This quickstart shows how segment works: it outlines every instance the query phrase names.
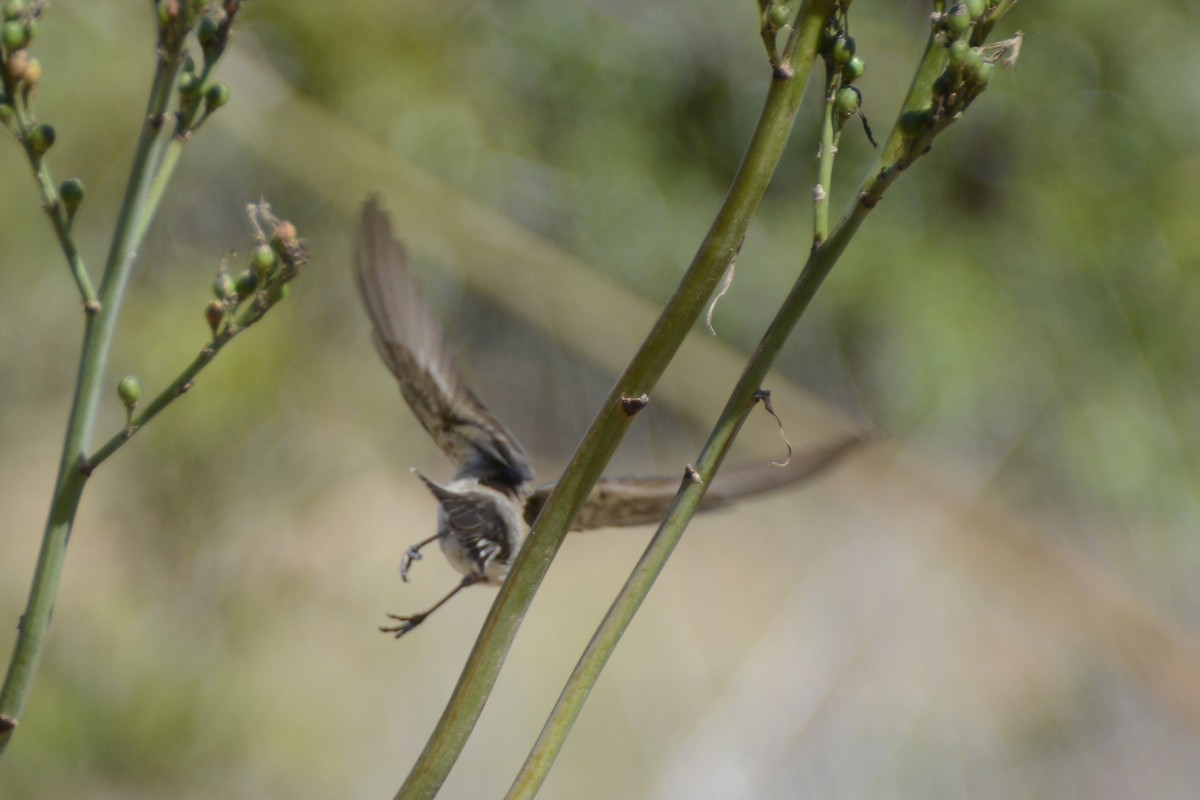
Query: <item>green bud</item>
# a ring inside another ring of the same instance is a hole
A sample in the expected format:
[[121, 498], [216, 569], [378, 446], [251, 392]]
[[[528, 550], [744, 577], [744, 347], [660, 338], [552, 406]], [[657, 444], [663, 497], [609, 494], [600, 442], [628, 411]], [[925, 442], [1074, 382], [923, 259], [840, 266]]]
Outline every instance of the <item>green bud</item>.
[[843, 86], [836, 94], [834, 100], [834, 110], [840, 120], [844, 120], [858, 112], [861, 102], [861, 94], [857, 88], [850, 86]]
[[60, 198], [65, 208], [69, 214], [73, 215], [83, 199], [84, 195], [84, 188], [82, 183], [77, 179], [67, 179], [61, 185], [59, 191]]
[[205, 307], [205, 318], [214, 336], [216, 335], [221, 323], [224, 319], [226, 310], [224, 303], [219, 300], [213, 300]]
[[11, 105], [7, 102], [7, 98], [1, 95], [0, 96], [0, 124], [8, 125], [13, 116], [13, 110]]
[[201, 81], [198, 75], [194, 72], [190, 70], [184, 70], [180, 75], [177, 84], [177, 88], [180, 94], [185, 97], [191, 97], [198, 93], [201, 87]]
[[981, 63], [972, 72], [968, 72], [965, 77], [977, 87], [983, 87], [987, 85], [994, 70], [994, 64], [981, 59]]
[[5, 49], [10, 53], [17, 51], [26, 45], [28, 41], [27, 30], [25, 23], [20, 20], [10, 20], [5, 22], [0, 30], [0, 42], [2, 42]]
[[227, 272], [220, 271], [214, 280], [213, 285], [213, 290], [214, 294], [218, 300], [224, 300], [236, 296], [237, 292], [237, 288], [235, 282]]
[[235, 286], [236, 296], [241, 300], [248, 298], [256, 291], [258, 284], [257, 278], [253, 272], [248, 271], [243, 273], [236, 279]]
[[3, 16], [4, 20], [9, 21], [15, 20], [25, 16], [27, 9], [27, 5], [25, 0], [7, 0], [3, 6]]
[[259, 278], [263, 283], [277, 265], [277, 257], [275, 251], [269, 245], [258, 245], [252, 250], [251, 264], [255, 273]]
[[791, 9], [787, 6], [783, 4], [773, 4], [769, 9], [767, 13], [767, 20], [769, 25], [772, 29], [777, 30], [788, 24], [791, 16]]
[[29, 133], [29, 144], [35, 155], [39, 157], [45, 154], [53, 145], [56, 139], [56, 133], [53, 127], [47, 124], [39, 124]]
[[955, 69], [961, 71], [966, 64], [971, 48], [967, 41], [961, 39], [953, 42], [948, 49], [948, 54], [949, 64]]
[[128, 375], [120, 380], [117, 387], [117, 393], [128, 412], [132, 412], [136, 406], [140, 397], [141, 391], [141, 387], [139, 379], [133, 375]]
[[953, 36], [957, 37], [961, 36], [970, 29], [972, 22], [971, 17], [965, 5], [960, 2], [950, 9], [949, 13], [944, 18], [947, 31]]
[[230, 100], [230, 90], [227, 84], [221, 83], [215, 83], [208, 88], [205, 94], [205, 98], [206, 110], [210, 113], [224, 105]]
[[987, 4], [986, 0], [965, 0], [964, 4], [968, 13], [972, 20], [978, 20], [983, 16], [987, 9]]
[[844, 83], [851, 83], [861, 77], [865, 70], [865, 64], [861, 58], [854, 56], [846, 64], [842, 70], [842, 78]]
[[971, 48], [968, 52], [964, 63], [962, 69], [964, 75], [977, 75], [984, 63], [982, 52], [977, 48]]
[[201, 21], [197, 30], [197, 39], [203, 49], [207, 49], [214, 44], [220, 27], [218, 21], [215, 17], [206, 15]]
[[847, 36], [839, 36], [834, 42], [832, 50], [832, 56], [834, 63], [840, 66], [844, 66], [854, 57], [856, 48], [855, 40], [851, 37]]

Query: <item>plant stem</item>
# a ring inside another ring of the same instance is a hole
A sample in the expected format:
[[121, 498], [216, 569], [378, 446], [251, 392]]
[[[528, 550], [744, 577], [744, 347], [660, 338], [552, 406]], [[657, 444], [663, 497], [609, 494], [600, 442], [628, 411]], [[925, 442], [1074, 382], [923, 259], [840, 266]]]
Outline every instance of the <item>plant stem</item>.
[[[800, 275], [747, 364], [694, 467], [686, 476], [662, 523], [593, 636], [564, 687], [539, 736], [506, 796], [506, 800], [528, 800], [537, 794], [606, 663], [688, 525], [742, 425], [756, 403], [762, 383], [779, 352], [823, 282], [883, 193], [911, 162], [911, 148], [905, 148], [898, 119], [886, 146], [869, 171], [853, 204], [827, 242], [816, 242]], [[932, 78], [941, 70], [941, 50], [931, 36], [900, 114], [918, 108], [928, 97]]]
[[70, 221], [49, 171], [44, 154], [40, 155], [32, 147], [30, 134], [33, 128], [33, 121], [24, 100], [13, 99], [13, 120], [16, 124], [18, 137], [32, 166], [35, 180], [42, 196], [43, 208], [49, 217], [73, 276], [77, 284], [85, 310], [92, 315], [99, 309], [99, 302], [91, 283], [87, 269], [77, 249], [70, 231]]
[[835, 138], [834, 109], [834, 89], [838, 75], [830, 64], [826, 64], [825, 92], [820, 130], [817, 186], [814, 190], [814, 219], [813, 248], [819, 247], [827, 238], [829, 231], [829, 212], [833, 167], [837, 145]]
[[573, 520], [634, 418], [627, 401], [649, 394], [699, 316], [737, 249], [770, 181], [786, 143], [810, 73], [820, 35], [832, 9], [833, 0], [808, 0], [800, 10], [789, 47], [798, 57], [798, 64], [775, 70], [760, 119], [731, 187], [708, 233], [672, 297], [585, 434], [517, 558], [490, 611], [441, 719], [396, 797], [400, 800], [432, 797], [437, 793], [465, 744], [491, 690], [525, 612]]
[[49, 628], [50, 617], [62, 573], [66, 549], [86, 479], [79, 468], [90, 441], [104, 373], [121, 302], [144, 229], [135, 224], [146, 216], [148, 190], [163, 146], [163, 121], [182, 61], [182, 47], [170, 49], [160, 46], [148, 105], [98, 295], [100, 310], [87, 318], [73, 404], [68, 421], [55, 489], [29, 596], [0, 697], [0, 757], [5, 750], [25, 704]]

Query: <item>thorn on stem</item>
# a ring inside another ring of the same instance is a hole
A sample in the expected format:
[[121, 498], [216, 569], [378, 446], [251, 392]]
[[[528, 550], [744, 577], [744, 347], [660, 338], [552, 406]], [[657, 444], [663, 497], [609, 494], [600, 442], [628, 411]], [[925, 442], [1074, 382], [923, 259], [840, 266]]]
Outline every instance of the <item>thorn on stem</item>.
[[649, 401], [648, 395], [643, 393], [642, 395], [635, 397], [622, 396], [620, 401], [622, 409], [627, 416], [631, 417], [635, 415], [648, 405]]
[[688, 464], [685, 468], [684, 475], [684, 479], [686, 483], [697, 484], [703, 484], [703, 480], [697, 470], [692, 464]]
[[101, 309], [101, 305], [98, 300], [86, 300], [82, 303], [85, 313], [90, 317], [94, 317]]
[[0, 733], [5, 733], [11, 731], [17, 727], [18, 721], [15, 719], [7, 715], [0, 715]]

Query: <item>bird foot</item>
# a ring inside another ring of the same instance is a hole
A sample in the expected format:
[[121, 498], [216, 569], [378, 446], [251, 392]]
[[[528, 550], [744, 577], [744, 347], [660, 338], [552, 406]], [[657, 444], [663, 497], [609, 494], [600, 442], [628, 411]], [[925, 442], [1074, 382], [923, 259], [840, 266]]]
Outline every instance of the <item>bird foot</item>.
[[409, 548], [404, 554], [400, 566], [401, 581], [408, 582], [408, 571], [412, 563], [422, 559], [422, 555], [417, 546]]
[[386, 633], [391, 634], [398, 639], [424, 621], [428, 613], [424, 613], [413, 615], [399, 615], [388, 613], [388, 617], [401, 623], [400, 625], [386, 626], [380, 626], [379, 631]]

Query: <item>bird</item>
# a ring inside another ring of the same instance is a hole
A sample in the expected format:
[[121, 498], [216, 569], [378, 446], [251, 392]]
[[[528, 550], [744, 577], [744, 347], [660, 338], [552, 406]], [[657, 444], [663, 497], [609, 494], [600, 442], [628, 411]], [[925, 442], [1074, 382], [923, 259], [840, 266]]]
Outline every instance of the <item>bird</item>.
[[[415, 614], [387, 614], [395, 623], [379, 629], [400, 639], [462, 590], [477, 584], [501, 585], [524, 539], [555, 484], [537, 485], [529, 457], [517, 438], [487, 408], [463, 380], [447, 346], [441, 326], [408, 266], [405, 248], [395, 235], [378, 196], [371, 196], [363, 205], [353, 256], [356, 285], [372, 327], [372, 337], [379, 356], [396, 379], [402, 396], [416, 418], [456, 469], [450, 481], [442, 484], [414, 470], [439, 504], [436, 533], [406, 549], [400, 563], [401, 580], [407, 581], [413, 562], [422, 559], [422, 548], [436, 541], [452, 567], [462, 576], [458, 584], [426, 611]], [[646, 524], [661, 520], [679, 487], [679, 478], [605, 478], [594, 487], [573, 524], [573, 531]], [[769, 465], [734, 470], [714, 481], [701, 504], [701, 511], [719, 507], [734, 500], [794, 483], [828, 466], [867, 438], [853, 433], [795, 460], [784, 469]]]

